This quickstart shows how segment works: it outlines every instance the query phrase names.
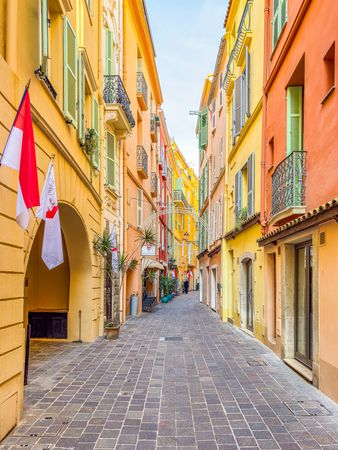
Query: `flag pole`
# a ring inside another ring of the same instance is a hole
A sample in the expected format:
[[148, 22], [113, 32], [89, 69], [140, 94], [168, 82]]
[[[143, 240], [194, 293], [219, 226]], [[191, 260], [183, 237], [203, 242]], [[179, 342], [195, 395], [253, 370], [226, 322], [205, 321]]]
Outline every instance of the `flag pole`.
[[[4, 149], [6, 148], [9, 137], [13, 128], [13, 126], [16, 120], [23, 102], [25, 97], [25, 95], [29, 88], [30, 87], [31, 79], [29, 79], [26, 85], [18, 108], [10, 130], [6, 141]], [[4, 150], [0, 158], [0, 165], [1, 167], [1, 162], [4, 154]]]

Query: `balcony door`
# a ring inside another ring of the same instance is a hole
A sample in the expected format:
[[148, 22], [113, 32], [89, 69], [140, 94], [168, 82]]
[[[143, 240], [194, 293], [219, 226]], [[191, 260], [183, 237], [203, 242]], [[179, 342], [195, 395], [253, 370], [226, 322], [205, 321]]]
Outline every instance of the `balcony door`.
[[312, 271], [313, 259], [312, 255], [313, 251], [312, 242], [307, 242], [296, 246], [296, 252], [295, 303], [295, 358], [310, 368], [312, 367], [313, 349], [313, 322], [312, 301], [313, 297], [312, 292]]

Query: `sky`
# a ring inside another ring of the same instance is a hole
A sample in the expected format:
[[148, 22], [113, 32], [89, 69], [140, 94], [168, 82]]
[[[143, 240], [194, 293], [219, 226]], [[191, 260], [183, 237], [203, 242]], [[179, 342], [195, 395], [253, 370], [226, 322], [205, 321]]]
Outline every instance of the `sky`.
[[163, 108], [166, 117], [169, 134], [173, 137], [189, 164], [198, 172], [198, 144], [195, 134], [197, 116], [189, 116], [189, 110], [198, 110], [205, 76], [213, 72], [217, 55], [218, 48], [223, 31], [223, 26], [228, 0], [146, 0], [146, 4], [157, 57], [156, 60], [164, 99]]

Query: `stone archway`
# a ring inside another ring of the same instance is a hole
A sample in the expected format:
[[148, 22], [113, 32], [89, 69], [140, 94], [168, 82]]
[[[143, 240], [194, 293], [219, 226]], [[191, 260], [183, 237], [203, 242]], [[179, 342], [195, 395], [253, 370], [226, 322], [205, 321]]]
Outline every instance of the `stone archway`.
[[87, 341], [91, 340], [93, 335], [92, 306], [92, 267], [89, 241], [85, 226], [79, 213], [71, 206], [65, 203], [60, 203], [59, 206], [65, 262], [60, 266], [50, 271], [45, 267], [41, 257], [41, 253], [44, 224], [40, 224], [31, 249], [27, 265], [25, 281], [25, 304], [24, 311], [25, 323], [29, 322], [36, 327], [32, 337], [41, 338], [64, 339], [72, 341], [81, 339]]

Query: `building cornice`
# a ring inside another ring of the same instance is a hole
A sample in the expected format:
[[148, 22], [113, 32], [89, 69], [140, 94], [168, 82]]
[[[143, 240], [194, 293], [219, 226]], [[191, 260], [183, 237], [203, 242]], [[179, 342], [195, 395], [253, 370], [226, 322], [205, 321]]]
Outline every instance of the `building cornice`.
[[260, 212], [258, 212], [254, 214], [245, 219], [238, 228], [235, 228], [225, 234], [223, 237], [226, 241], [233, 239], [238, 235], [249, 228], [250, 228], [255, 225], [260, 223]]

